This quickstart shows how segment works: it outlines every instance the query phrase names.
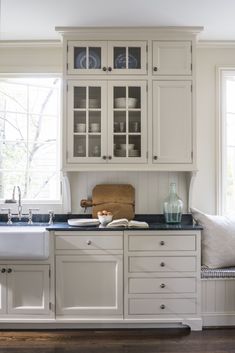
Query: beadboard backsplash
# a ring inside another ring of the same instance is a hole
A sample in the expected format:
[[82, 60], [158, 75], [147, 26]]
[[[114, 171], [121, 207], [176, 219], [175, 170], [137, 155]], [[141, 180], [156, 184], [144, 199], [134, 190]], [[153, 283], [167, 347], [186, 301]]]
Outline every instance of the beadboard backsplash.
[[[162, 213], [164, 200], [167, 196], [169, 192], [169, 186], [171, 182], [175, 182], [177, 187], [177, 192], [184, 204], [184, 208], [183, 212], [187, 212], [187, 196], [188, 192], [187, 190], [186, 173], [182, 172], [78, 172], [72, 172], [68, 174], [71, 186], [72, 206], [72, 213], [84, 213], [84, 209], [80, 207], [80, 203], [81, 199], [91, 198], [92, 190], [97, 184], [110, 183], [121, 183], [130, 183], [135, 189], [135, 212], [138, 214], [149, 214]], [[87, 213], [91, 213], [91, 210], [87, 208]]]

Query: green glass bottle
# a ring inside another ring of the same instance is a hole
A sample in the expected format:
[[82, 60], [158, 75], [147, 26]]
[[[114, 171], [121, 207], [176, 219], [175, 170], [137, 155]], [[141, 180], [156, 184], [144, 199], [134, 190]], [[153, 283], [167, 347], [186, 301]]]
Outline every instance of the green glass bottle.
[[183, 204], [182, 200], [179, 197], [176, 192], [176, 186], [175, 182], [170, 184], [170, 189], [169, 194], [167, 198], [164, 203], [164, 210], [165, 222], [168, 223], [180, 223], [181, 221], [182, 216]]

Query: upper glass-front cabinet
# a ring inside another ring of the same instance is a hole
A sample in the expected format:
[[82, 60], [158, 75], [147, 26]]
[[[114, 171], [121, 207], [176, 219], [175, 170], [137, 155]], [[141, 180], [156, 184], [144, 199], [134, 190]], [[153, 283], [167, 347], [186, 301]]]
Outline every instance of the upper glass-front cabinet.
[[147, 73], [146, 65], [147, 61], [147, 43], [144, 41], [117, 41], [113, 42], [101, 41], [68, 41], [68, 63], [67, 70], [68, 74], [143, 74]]
[[146, 162], [147, 141], [146, 102], [146, 81], [111, 81], [71, 80], [68, 84], [68, 119], [67, 134], [68, 152], [67, 159], [69, 163], [142, 163]]

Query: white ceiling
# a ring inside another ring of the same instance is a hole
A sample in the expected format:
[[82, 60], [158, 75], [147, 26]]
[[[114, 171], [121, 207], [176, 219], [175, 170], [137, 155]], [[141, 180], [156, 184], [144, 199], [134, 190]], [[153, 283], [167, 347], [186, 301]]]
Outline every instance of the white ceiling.
[[204, 26], [204, 30], [199, 36], [199, 40], [235, 40], [235, 0], [0, 0], [1, 7], [0, 18], [0, 40], [20, 40], [59, 39], [59, 35], [54, 30], [55, 26]]

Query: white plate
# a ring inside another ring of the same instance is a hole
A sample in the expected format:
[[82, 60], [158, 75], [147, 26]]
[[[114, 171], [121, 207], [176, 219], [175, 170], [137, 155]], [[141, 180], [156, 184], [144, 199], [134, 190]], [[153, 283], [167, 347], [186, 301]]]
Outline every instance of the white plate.
[[98, 219], [90, 219], [86, 218], [84, 219], [70, 219], [68, 220], [68, 224], [72, 226], [95, 226], [100, 224], [98, 223], [100, 223]]

